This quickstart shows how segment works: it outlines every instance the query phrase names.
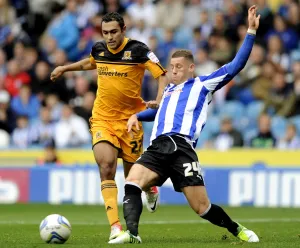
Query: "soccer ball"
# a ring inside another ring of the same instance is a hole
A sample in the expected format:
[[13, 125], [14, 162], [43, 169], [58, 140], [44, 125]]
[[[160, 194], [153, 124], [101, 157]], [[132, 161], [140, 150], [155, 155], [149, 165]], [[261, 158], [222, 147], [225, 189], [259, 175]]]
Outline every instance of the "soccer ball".
[[46, 217], [41, 223], [39, 228], [40, 232], [41, 239], [47, 243], [54, 244], [62, 244], [66, 242], [70, 236], [71, 232], [71, 226], [68, 220], [64, 217], [58, 214], [51, 214]]

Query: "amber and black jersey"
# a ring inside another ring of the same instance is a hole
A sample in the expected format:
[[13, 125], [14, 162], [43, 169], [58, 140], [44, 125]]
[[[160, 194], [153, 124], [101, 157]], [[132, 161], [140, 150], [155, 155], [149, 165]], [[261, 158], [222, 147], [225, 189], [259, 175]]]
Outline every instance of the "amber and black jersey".
[[133, 114], [141, 111], [145, 109], [141, 95], [142, 81], [145, 73], [145, 69], [149, 70], [154, 78], [166, 73], [166, 70], [160, 65], [159, 61], [153, 52], [152, 53], [145, 44], [136, 40], [125, 38], [121, 46], [115, 50], [109, 49], [104, 41], [97, 42], [93, 47], [91, 53], [90, 60], [92, 64], [96, 64], [98, 76], [98, 87], [96, 99], [94, 105], [92, 117], [93, 121], [100, 120], [118, 120], [127, 119]]

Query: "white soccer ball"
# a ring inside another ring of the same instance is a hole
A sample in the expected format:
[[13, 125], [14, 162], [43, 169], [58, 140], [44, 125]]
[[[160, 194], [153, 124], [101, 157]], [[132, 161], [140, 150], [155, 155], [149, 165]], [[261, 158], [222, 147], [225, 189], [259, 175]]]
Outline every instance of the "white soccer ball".
[[41, 239], [47, 243], [54, 244], [62, 244], [66, 242], [70, 236], [71, 232], [71, 226], [69, 222], [65, 217], [58, 214], [51, 214], [46, 217], [41, 223], [39, 228], [40, 232]]

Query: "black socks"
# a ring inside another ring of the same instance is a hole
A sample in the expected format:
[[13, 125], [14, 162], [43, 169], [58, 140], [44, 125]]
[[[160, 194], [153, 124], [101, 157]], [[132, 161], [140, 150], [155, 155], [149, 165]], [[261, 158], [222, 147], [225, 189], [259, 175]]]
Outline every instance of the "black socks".
[[136, 237], [138, 234], [138, 228], [140, 216], [142, 212], [143, 206], [141, 192], [142, 194], [142, 190], [136, 185], [127, 183], [125, 186], [125, 195], [123, 201], [123, 212], [127, 227], [127, 230], [129, 230], [131, 234], [135, 235]]
[[[143, 208], [142, 197], [141, 195], [142, 191], [139, 186], [132, 183], [126, 183], [125, 188], [125, 195], [123, 201], [123, 212], [127, 227], [131, 234], [138, 236], [138, 227], [141, 213]], [[211, 204], [209, 208], [201, 216], [202, 218], [208, 220], [213, 224], [225, 228], [227, 228], [229, 232], [236, 236], [238, 233], [238, 227], [239, 227], [237, 223], [231, 220], [231, 219], [222, 208], [215, 204]]]
[[207, 220], [211, 222], [211, 223], [224, 228], [227, 228], [229, 232], [236, 236], [237, 234], [238, 228], [238, 224], [235, 222], [231, 220], [231, 219], [222, 208], [217, 205], [211, 204], [207, 211], [201, 215], [202, 218]]

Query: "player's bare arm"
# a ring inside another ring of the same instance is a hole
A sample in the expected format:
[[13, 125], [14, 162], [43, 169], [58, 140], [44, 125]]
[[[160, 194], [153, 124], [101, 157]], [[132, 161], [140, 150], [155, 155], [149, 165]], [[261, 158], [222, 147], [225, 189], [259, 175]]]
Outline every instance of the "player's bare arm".
[[69, 65], [59, 66], [55, 68], [51, 74], [50, 78], [53, 82], [54, 81], [61, 76], [66, 72], [71, 71], [78, 71], [91, 70], [96, 69], [96, 65], [91, 63], [89, 58], [87, 58], [74, 63], [73, 63]]
[[143, 103], [145, 103], [147, 108], [158, 109], [159, 107], [159, 105], [162, 99], [163, 93], [165, 88], [169, 82], [168, 76], [165, 74], [163, 75], [161, 75], [158, 79], [158, 90], [156, 100], [154, 100], [148, 101]]
[[163, 94], [165, 88], [169, 82], [168, 78], [166, 74], [162, 75], [158, 78], [158, 90], [157, 94], [156, 101], [158, 104], [161, 102]]

